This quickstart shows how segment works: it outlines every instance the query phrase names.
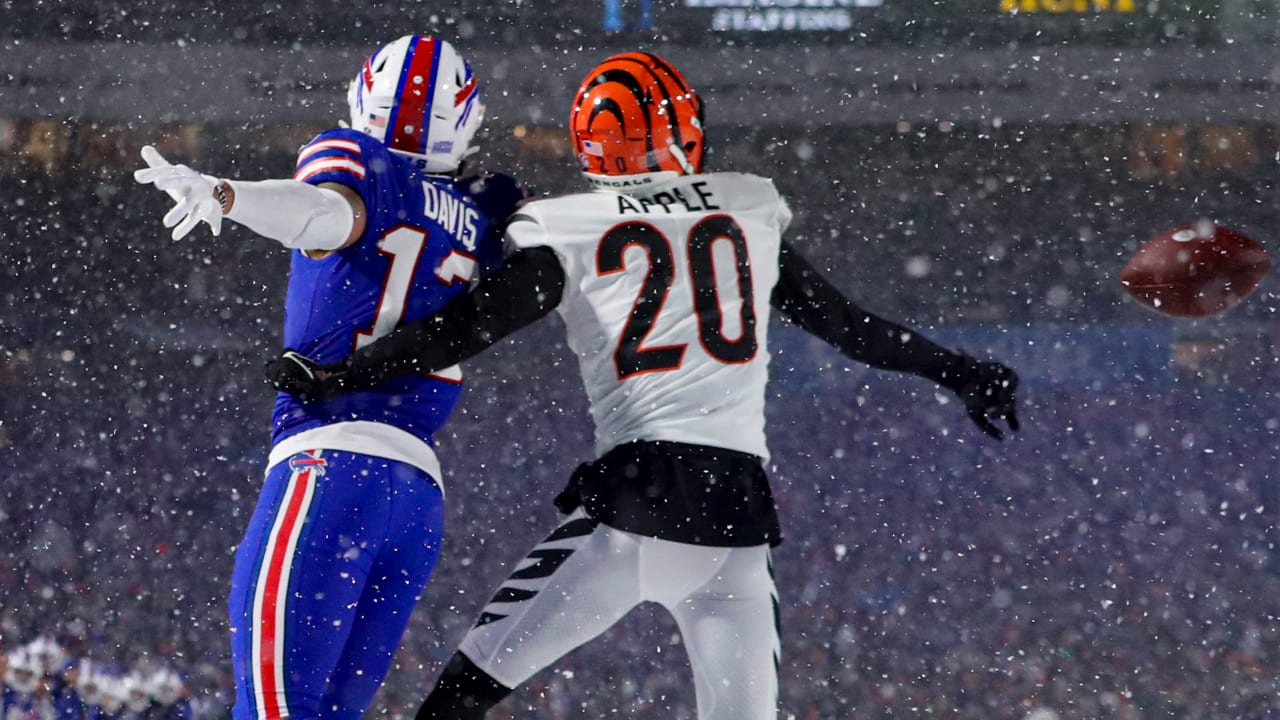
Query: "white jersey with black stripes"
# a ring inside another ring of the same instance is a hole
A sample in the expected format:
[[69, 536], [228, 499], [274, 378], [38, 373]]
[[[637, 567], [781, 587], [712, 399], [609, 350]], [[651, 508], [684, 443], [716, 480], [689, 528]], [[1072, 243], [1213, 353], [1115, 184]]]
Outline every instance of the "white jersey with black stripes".
[[622, 443], [637, 440], [663, 440], [725, 448], [768, 458], [763, 419], [768, 360], [767, 335], [771, 292], [778, 279], [778, 252], [792, 213], [770, 180], [755, 175], [725, 172], [685, 176], [659, 184], [623, 190], [601, 190], [535, 201], [524, 206], [511, 220], [506, 237], [510, 250], [546, 245], [558, 254], [567, 279], [559, 310], [565, 322], [569, 346], [577, 353], [596, 428], [596, 456]]

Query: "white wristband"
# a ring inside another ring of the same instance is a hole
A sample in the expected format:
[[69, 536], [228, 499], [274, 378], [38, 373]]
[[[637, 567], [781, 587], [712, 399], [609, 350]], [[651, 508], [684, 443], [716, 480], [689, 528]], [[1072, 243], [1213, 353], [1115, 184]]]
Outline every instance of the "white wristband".
[[263, 236], [276, 240], [286, 247], [301, 250], [335, 250], [345, 245], [354, 225], [354, 213], [349, 200], [337, 192], [291, 179], [258, 181], [228, 181], [235, 196], [227, 218], [245, 226]]

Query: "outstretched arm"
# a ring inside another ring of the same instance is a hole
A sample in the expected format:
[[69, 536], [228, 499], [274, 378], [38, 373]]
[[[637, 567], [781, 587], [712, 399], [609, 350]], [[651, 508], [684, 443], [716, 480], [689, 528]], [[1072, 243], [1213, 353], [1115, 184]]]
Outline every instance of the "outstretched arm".
[[502, 339], [548, 314], [559, 304], [566, 278], [554, 251], [545, 247], [534, 247], [518, 251], [509, 256], [502, 269], [479, 284], [474, 291], [455, 296], [431, 316], [400, 326], [385, 336], [355, 352], [344, 361], [326, 366], [317, 365], [296, 352], [288, 351], [267, 363], [267, 377], [277, 389], [306, 398], [337, 392], [371, 388], [387, 378], [441, 370], [474, 356]]
[[326, 183], [316, 186], [290, 179], [277, 179], [258, 181], [229, 181], [202, 174], [185, 165], [169, 163], [153, 146], [144, 146], [142, 156], [148, 167], [135, 171], [135, 179], [141, 183], [154, 185], [168, 194], [177, 203], [163, 219], [164, 225], [173, 228], [173, 239], [181, 239], [201, 222], [208, 223], [214, 235], [219, 235], [223, 217], [244, 225], [258, 234], [275, 240], [288, 248], [301, 250], [315, 258], [353, 244], [365, 229], [365, 205], [358, 192], [339, 183]]
[[967, 355], [944, 348], [918, 333], [867, 311], [842, 294], [784, 240], [780, 254], [780, 277], [771, 297], [771, 305], [785, 317], [810, 333], [822, 339], [850, 358], [877, 368], [911, 373], [927, 378], [959, 395], [972, 419], [986, 433], [998, 439], [1004, 434], [994, 421], [1005, 420], [1014, 432], [1018, 429], [1015, 396], [1018, 379], [1014, 371], [999, 363], [981, 362]]

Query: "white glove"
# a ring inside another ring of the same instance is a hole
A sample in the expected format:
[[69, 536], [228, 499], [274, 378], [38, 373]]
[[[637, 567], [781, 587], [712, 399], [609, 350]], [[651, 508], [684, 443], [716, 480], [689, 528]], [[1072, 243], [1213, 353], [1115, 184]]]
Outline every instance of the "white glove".
[[174, 228], [172, 236], [175, 241], [183, 238], [202, 221], [208, 223], [214, 236], [220, 235], [223, 212], [212, 191], [220, 180], [211, 176], [201, 174], [185, 165], [169, 163], [153, 146], [147, 145], [141, 151], [142, 157], [149, 167], [134, 171], [135, 181], [145, 184], [151, 183], [171, 196], [178, 203], [163, 218], [163, 226]]

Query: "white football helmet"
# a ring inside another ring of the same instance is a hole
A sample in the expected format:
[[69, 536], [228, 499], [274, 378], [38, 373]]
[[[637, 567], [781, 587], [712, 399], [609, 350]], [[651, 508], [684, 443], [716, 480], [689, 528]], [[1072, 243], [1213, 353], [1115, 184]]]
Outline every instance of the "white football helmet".
[[441, 174], [456, 172], [464, 158], [474, 152], [471, 142], [482, 121], [484, 111], [477, 79], [470, 66], [450, 43], [430, 36], [414, 35], [400, 38], [380, 48], [366, 60], [360, 73], [351, 83], [348, 94], [351, 127], [382, 141], [393, 151], [416, 159], [424, 172]]
[[103, 684], [104, 676], [91, 660], [82, 660], [78, 665], [78, 672], [74, 686], [84, 702], [89, 705], [101, 705], [105, 691]]
[[52, 674], [60, 672], [66, 659], [66, 653], [62, 646], [53, 639], [42, 634], [25, 646], [39, 664], [43, 673]]
[[110, 715], [117, 713], [122, 709], [129, 694], [123, 677], [113, 675], [103, 674], [99, 676], [101, 691], [101, 707]]
[[145, 679], [137, 671], [133, 671], [123, 677], [124, 699], [124, 706], [134, 712], [141, 712], [147, 709], [152, 699]]
[[30, 694], [34, 692], [43, 674], [39, 661], [26, 647], [20, 647], [7, 654], [7, 667], [4, 674], [4, 682], [16, 691], [23, 694]]
[[172, 705], [180, 699], [185, 685], [180, 675], [175, 671], [168, 668], [162, 668], [155, 671], [147, 680], [150, 695], [158, 702], [163, 705]]

